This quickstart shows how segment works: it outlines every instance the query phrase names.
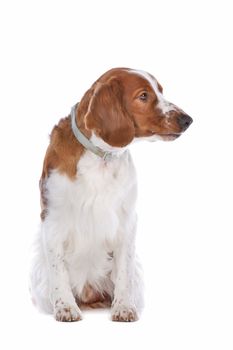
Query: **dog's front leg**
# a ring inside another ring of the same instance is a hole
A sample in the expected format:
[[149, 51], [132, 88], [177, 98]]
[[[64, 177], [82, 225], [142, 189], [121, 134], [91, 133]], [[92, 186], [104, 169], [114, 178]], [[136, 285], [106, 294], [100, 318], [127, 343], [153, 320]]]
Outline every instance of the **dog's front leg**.
[[81, 319], [81, 312], [75, 301], [71, 288], [69, 281], [69, 277], [68, 272], [65, 265], [63, 244], [62, 240], [58, 238], [59, 236], [58, 232], [52, 232], [44, 227], [43, 231], [43, 243], [47, 264], [49, 279], [49, 287], [50, 293], [49, 297], [53, 307], [54, 316], [57, 321], [77, 321]]
[[142, 283], [139, 263], [137, 261], [135, 251], [135, 242], [136, 220], [136, 214], [135, 216], [131, 216], [119, 232], [118, 237], [117, 245], [114, 251], [114, 266], [112, 274], [112, 278], [115, 285], [114, 296], [111, 313], [113, 321], [121, 321], [129, 322], [138, 320], [140, 309], [142, 305]]

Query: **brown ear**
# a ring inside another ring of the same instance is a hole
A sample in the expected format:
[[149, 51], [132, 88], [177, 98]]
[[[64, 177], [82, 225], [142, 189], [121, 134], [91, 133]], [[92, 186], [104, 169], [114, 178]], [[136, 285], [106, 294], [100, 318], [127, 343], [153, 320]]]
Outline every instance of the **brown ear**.
[[135, 133], [134, 125], [123, 105], [123, 92], [120, 83], [117, 79], [113, 78], [106, 83], [97, 83], [95, 89], [94, 93], [90, 101], [90, 104], [85, 119], [85, 123], [87, 128], [92, 130], [106, 142], [111, 145], [117, 147], [122, 147], [127, 145], [133, 140]]

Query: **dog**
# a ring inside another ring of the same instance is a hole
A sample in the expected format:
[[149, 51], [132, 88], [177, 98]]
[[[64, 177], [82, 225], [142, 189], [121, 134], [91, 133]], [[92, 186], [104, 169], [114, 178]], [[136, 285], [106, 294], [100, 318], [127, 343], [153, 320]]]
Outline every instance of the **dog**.
[[143, 71], [124, 68], [114, 68], [102, 75], [83, 96], [80, 102], [73, 107], [69, 116], [59, 121], [52, 131], [48, 148], [45, 157], [40, 181], [41, 203], [41, 224], [36, 243], [36, 252], [31, 274], [31, 292], [34, 303], [43, 311], [52, 313], [57, 321], [77, 321], [82, 319], [81, 309], [87, 307], [111, 307], [111, 320], [116, 321], [130, 322], [138, 320], [143, 304], [143, 291], [140, 265], [137, 260], [135, 249], [136, 217], [135, 209], [136, 193], [136, 177], [135, 170], [128, 146], [139, 139], [152, 141], [161, 140], [168, 141], [177, 139], [192, 123], [192, 118], [175, 105], [164, 99], [162, 87], [152, 75]]

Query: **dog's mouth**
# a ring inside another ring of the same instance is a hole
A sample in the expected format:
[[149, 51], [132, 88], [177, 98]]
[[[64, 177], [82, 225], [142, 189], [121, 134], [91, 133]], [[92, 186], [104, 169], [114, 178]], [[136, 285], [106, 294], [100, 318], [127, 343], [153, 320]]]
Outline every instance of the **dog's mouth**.
[[[149, 140], [151, 141], [155, 141], [159, 139], [165, 141], [171, 141], [177, 139], [182, 133], [182, 132], [180, 133], [176, 132], [178, 133], [173, 132], [175, 133], [160, 133], [153, 131], [149, 130], [151, 131], [148, 131], [148, 137], [152, 138]], [[153, 140], [153, 136], [155, 137]]]
[[171, 133], [167, 134], [163, 134], [159, 135], [164, 141], [171, 141], [176, 139], [182, 134], [180, 133]]

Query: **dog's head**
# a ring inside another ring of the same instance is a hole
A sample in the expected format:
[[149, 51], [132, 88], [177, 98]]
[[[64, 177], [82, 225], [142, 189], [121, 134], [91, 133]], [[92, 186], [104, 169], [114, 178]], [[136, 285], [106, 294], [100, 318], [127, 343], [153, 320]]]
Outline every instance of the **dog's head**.
[[80, 103], [79, 109], [86, 128], [104, 141], [111, 146], [118, 147], [123, 147], [131, 143], [134, 139], [143, 138], [153, 141], [158, 140], [173, 140], [177, 138], [189, 127], [192, 122], [192, 118], [175, 105], [167, 101], [163, 96], [163, 91], [161, 86], [153, 76], [145, 72], [124, 68], [117, 68], [109, 71], [100, 77], [86, 93]]

